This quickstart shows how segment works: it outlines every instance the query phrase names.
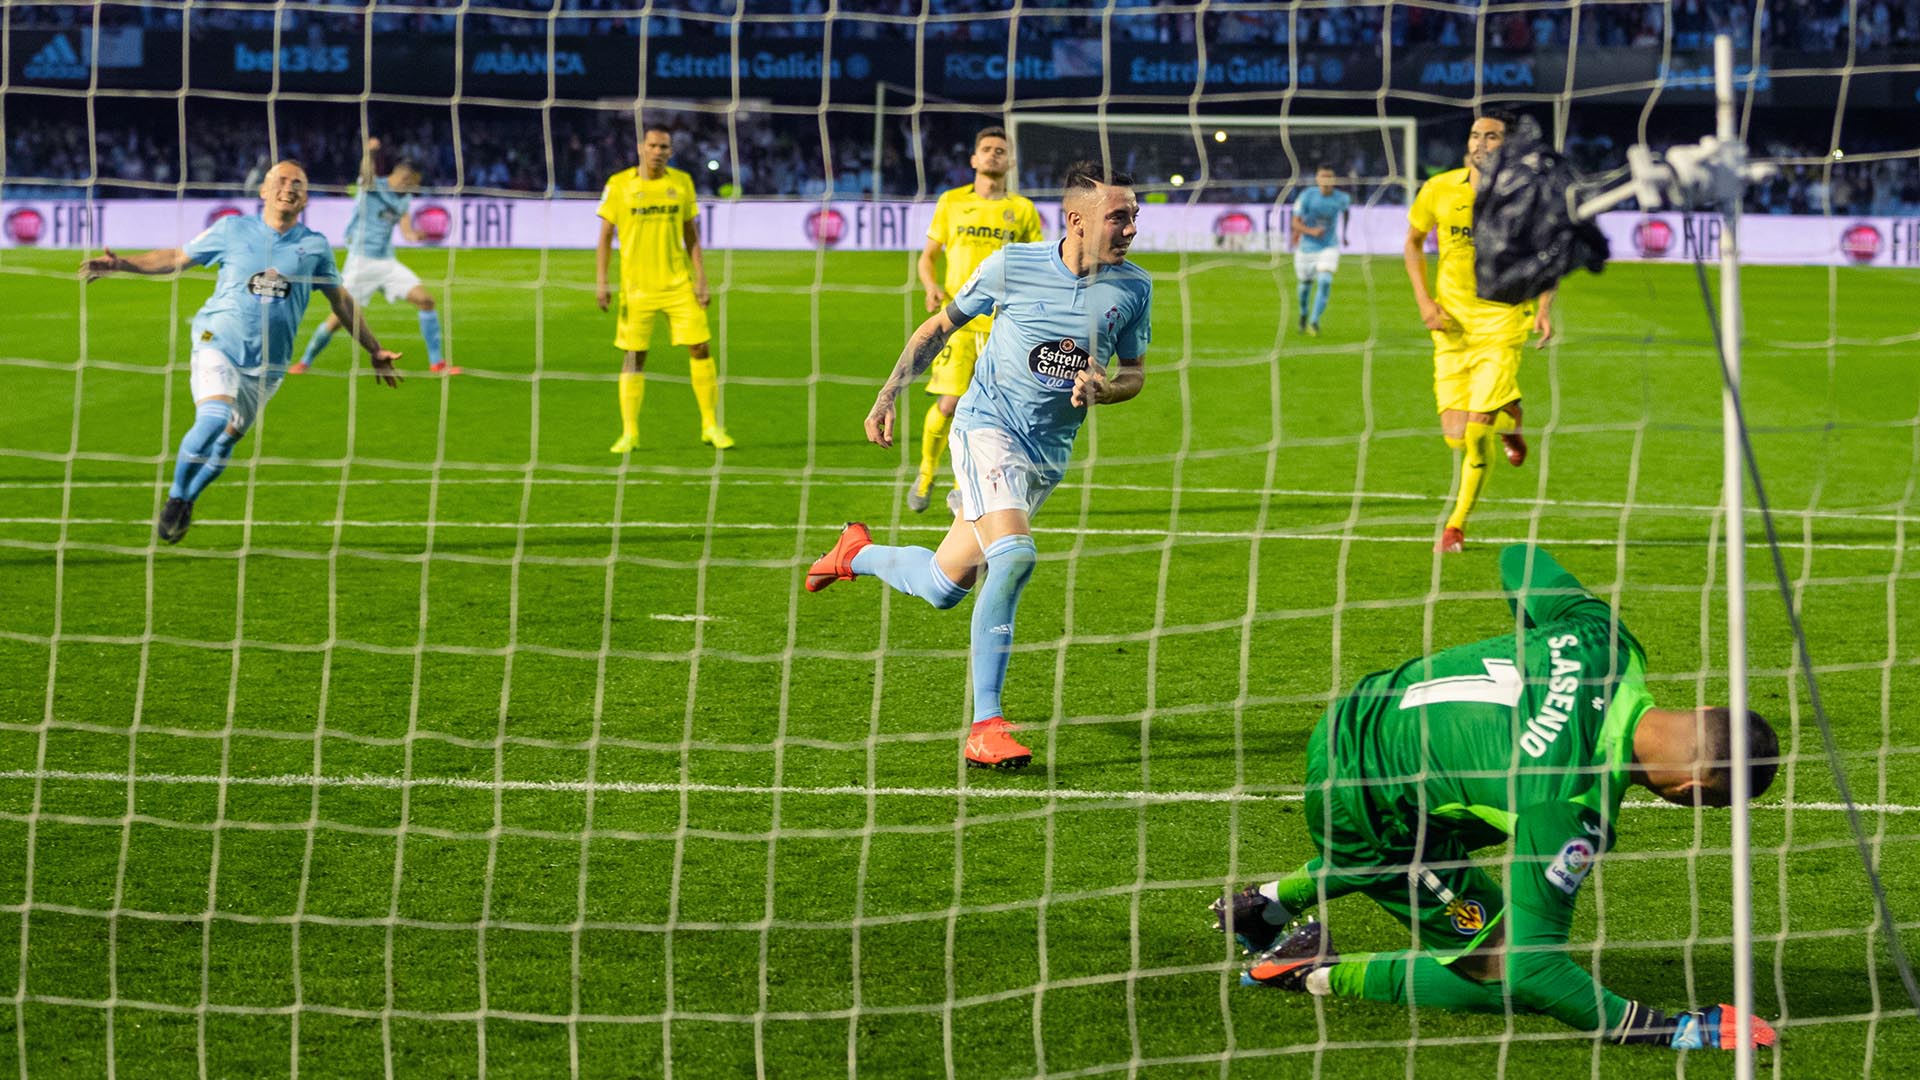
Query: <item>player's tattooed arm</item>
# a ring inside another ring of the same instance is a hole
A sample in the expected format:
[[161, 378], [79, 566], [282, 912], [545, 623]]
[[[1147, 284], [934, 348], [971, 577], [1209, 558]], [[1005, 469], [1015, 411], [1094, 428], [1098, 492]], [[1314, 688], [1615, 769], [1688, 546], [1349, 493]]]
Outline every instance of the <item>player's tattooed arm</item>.
[[401, 357], [401, 353], [383, 349], [351, 295], [337, 285], [321, 285], [319, 290], [329, 303], [334, 317], [350, 330], [353, 337], [369, 354], [377, 381], [389, 387], [397, 387], [402, 380], [393, 363]]
[[950, 304], [918, 326], [910, 337], [890, 374], [880, 390], [865, 422], [867, 439], [884, 448], [892, 446], [897, 399], [931, 364], [944, 348], [955, 328], [968, 320], [968, 316]]
[[103, 255], [83, 261], [80, 268], [82, 281], [89, 282], [116, 272], [128, 272], [146, 275], [172, 274], [190, 265], [191, 261], [184, 250], [177, 248], [157, 249], [129, 257], [117, 255], [111, 248], [103, 248]]

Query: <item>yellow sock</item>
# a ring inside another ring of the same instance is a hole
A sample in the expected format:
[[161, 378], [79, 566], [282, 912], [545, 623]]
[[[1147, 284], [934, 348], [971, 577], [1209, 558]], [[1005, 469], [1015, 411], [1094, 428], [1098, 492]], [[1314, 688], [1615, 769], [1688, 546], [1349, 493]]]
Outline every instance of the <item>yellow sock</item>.
[[1495, 437], [1495, 425], [1470, 422], [1466, 426], [1465, 450], [1458, 495], [1454, 509], [1446, 526], [1463, 530], [1467, 519], [1483, 490], [1489, 471], [1487, 465]]
[[703, 427], [716, 427], [715, 410], [717, 394], [717, 375], [714, 361], [710, 358], [704, 359], [690, 359], [690, 374], [692, 386], [701, 415]]
[[1464, 438], [1453, 436], [1443, 436], [1445, 442], [1451, 449], [1458, 450], [1464, 450], [1466, 447], [1466, 442]]
[[1495, 433], [1500, 434], [1510, 433], [1518, 429], [1519, 423], [1510, 413], [1503, 409], [1496, 411], [1493, 415], [1494, 421], [1492, 426]]
[[929, 485], [937, 472], [948, 443], [952, 419], [943, 413], [937, 402], [928, 409], [923, 424], [923, 436], [922, 455], [919, 472], [919, 481], [923, 487]]
[[622, 372], [619, 382], [619, 399], [623, 428], [623, 435], [630, 438], [636, 438], [638, 434], [638, 420], [645, 394], [645, 377], [643, 372]]

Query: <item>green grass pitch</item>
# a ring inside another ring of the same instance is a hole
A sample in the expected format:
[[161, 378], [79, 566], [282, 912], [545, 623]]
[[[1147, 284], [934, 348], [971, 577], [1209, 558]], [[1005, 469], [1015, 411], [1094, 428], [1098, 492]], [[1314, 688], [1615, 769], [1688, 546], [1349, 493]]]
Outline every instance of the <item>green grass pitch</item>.
[[[410, 309], [375, 304], [372, 321], [415, 376], [390, 392], [337, 340], [317, 374], [289, 380], [178, 548], [153, 548], [150, 525], [191, 411], [186, 325], [211, 277], [75, 283], [72, 254], [9, 251], [0, 261], [9, 300], [0, 358], [0, 917], [0, 1072], [50, 1076], [968, 1076], [1726, 1076], [1728, 1058], [1594, 1048], [1544, 1019], [1469, 1017], [1244, 989], [1202, 910], [1224, 885], [1283, 873], [1307, 856], [1296, 802], [1303, 738], [1332, 693], [1414, 653], [1502, 631], [1495, 544], [1535, 537], [1620, 609], [1650, 651], [1658, 697], [1685, 705], [1724, 694], [1718, 380], [1690, 266], [1619, 266], [1569, 283], [1557, 308], [1562, 339], [1523, 370], [1533, 460], [1495, 476], [1459, 558], [1431, 554], [1451, 478], [1431, 410], [1430, 355], [1397, 260], [1346, 260], [1320, 339], [1294, 334], [1291, 267], [1248, 256], [1156, 257], [1155, 331], [1142, 398], [1095, 412], [1070, 475], [1036, 523], [1042, 560], [1022, 607], [1007, 704], [1038, 752], [1022, 775], [971, 775], [959, 766], [968, 622], [862, 581], [804, 595], [801, 574], [849, 518], [902, 542], [932, 542], [945, 524], [901, 507], [918, 439], [887, 453], [863, 442], [859, 423], [920, 306], [907, 255], [713, 253], [714, 317], [733, 452], [700, 447], [683, 351], [658, 340], [639, 453], [619, 464], [610, 319], [593, 308], [589, 252], [408, 253], [440, 298], [461, 378], [429, 378]], [[1915, 745], [1907, 718], [1920, 625], [1912, 540], [1920, 445], [1913, 272], [1756, 268], [1746, 272], [1749, 412], [1835, 732], [1863, 802], [1897, 915], [1920, 920]], [[1749, 556], [1753, 694], [1797, 758], [1754, 815], [1757, 994], [1784, 1039], [1762, 1066], [1792, 1076], [1912, 1075], [1920, 1036], [1891, 968], [1842, 814], [1813, 806], [1835, 797], [1764, 551]], [[1582, 899], [1578, 954], [1620, 992], [1672, 1009], [1731, 997], [1726, 817], [1635, 807]], [[1333, 909], [1343, 949], [1393, 948], [1405, 934], [1354, 897]]]

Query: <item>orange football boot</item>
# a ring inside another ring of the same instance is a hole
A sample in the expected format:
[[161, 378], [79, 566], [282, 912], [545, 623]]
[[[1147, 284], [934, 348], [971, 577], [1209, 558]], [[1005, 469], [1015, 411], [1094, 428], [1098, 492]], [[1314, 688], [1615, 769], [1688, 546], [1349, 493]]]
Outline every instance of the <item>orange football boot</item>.
[[968, 767], [1011, 769], [1024, 767], [1031, 762], [1031, 750], [1014, 739], [1010, 733], [1015, 730], [1013, 725], [999, 716], [973, 723], [965, 744], [965, 757]]
[[835, 582], [853, 580], [856, 576], [851, 567], [852, 560], [857, 553], [872, 543], [868, 527], [864, 523], [852, 522], [845, 525], [834, 547], [813, 563], [808, 572], [804, 587], [810, 592], [819, 592]]

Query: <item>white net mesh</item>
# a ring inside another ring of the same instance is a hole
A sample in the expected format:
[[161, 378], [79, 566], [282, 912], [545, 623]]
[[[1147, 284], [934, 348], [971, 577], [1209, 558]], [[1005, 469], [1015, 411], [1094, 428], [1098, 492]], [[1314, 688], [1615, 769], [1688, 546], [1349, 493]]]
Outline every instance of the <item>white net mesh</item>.
[[[1519, 100], [1584, 169], [1617, 169], [1630, 142], [1665, 143], [1705, 132], [1700, 47], [1719, 28], [1743, 39], [1746, 138], [1784, 173], [1751, 195], [1749, 297], [1748, 405], [1834, 730], [1898, 916], [1910, 891], [1911, 742], [1900, 727], [1920, 398], [1909, 361], [1920, 151], [1910, 133], [1920, 11], [1913, 3], [1408, 5], [759, 5], [7, 4], [0, 265], [17, 299], [0, 347], [12, 399], [0, 435], [0, 938], [17, 942], [12, 1043], [21, 1075], [396, 1073], [586, 1075], [1068, 1075], [1281, 1069], [1306, 1075], [1669, 1075], [1703, 1066], [1591, 1045], [1589, 1035], [1511, 1007], [1491, 1016], [1249, 989], [1203, 911], [1224, 890], [1283, 875], [1314, 853], [1299, 811], [1307, 731], [1366, 672], [1510, 629], [1491, 556], [1508, 540], [1550, 548], [1647, 643], [1655, 698], [1685, 708], [1723, 697], [1717, 379], [1688, 259], [1717, 254], [1711, 215], [1622, 213], [1606, 224], [1622, 263], [1566, 287], [1556, 343], [1523, 364], [1529, 463], [1492, 480], [1460, 557], [1430, 555], [1454, 482], [1433, 418], [1432, 357], [1401, 262], [1408, 185], [1460, 161], [1470, 105]], [[1017, 177], [1058, 239], [1057, 168], [1089, 155], [1141, 173], [1155, 331], [1143, 397], [1095, 416], [1035, 530], [1042, 561], [1022, 606], [1007, 699], [1036, 758], [1024, 775], [970, 774], [956, 758], [969, 707], [967, 621], [859, 581], [807, 596], [803, 573], [850, 518], [890, 543], [936, 544], [946, 465], [928, 518], [903, 508], [926, 404], [912, 394], [894, 458], [856, 435], [882, 370], [923, 313], [913, 264], [937, 193], [969, 182], [973, 132], [997, 121], [1013, 131]], [[338, 242], [365, 137], [426, 175], [402, 256], [436, 300], [458, 379], [428, 380], [412, 312], [371, 299], [369, 320], [415, 378], [390, 395], [339, 342], [267, 409], [175, 548], [152, 537], [191, 417], [188, 323], [210, 292], [209, 275], [72, 284], [79, 257], [183, 244], [226, 210], [248, 215], [265, 164], [297, 156], [320, 194], [307, 221]], [[1755, 813], [1759, 1008], [1783, 1033], [1763, 1067], [1785, 1075], [1904, 1075], [1920, 1051], [1811, 721], [1780, 604], [1756, 566], [1751, 587], [1753, 701], [1781, 732], [1782, 774]], [[724, 419], [742, 445], [723, 456], [699, 445], [685, 349], [655, 337], [640, 452], [614, 459], [616, 354], [593, 291], [594, 204], [606, 176], [634, 162], [635, 102], [676, 129], [676, 160], [700, 195]], [[1583, 891], [1569, 952], [1619, 993], [1671, 1011], [1727, 1000], [1731, 978], [1726, 821], [1641, 797]], [[1326, 160], [1356, 204], [1319, 336], [1308, 340], [1284, 213]], [[1328, 904], [1346, 952], [1402, 948], [1408, 932], [1361, 896]]]

